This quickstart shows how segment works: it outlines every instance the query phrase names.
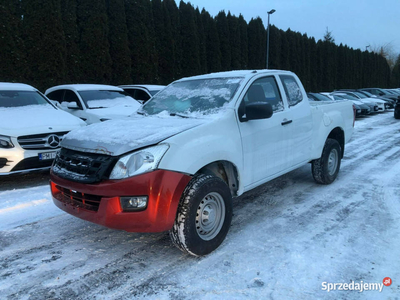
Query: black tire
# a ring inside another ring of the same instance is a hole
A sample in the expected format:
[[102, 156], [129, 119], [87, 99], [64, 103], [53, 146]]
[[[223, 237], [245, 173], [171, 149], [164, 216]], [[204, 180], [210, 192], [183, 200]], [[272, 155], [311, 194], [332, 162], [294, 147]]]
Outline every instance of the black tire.
[[[178, 209], [176, 219], [172, 229], [170, 231], [170, 237], [175, 246], [184, 252], [196, 256], [201, 256], [209, 253], [218, 248], [225, 238], [229, 230], [232, 218], [232, 197], [229, 189], [226, 183], [220, 178], [210, 175], [205, 175], [201, 174], [195, 176], [189, 183], [183, 192]], [[215, 226], [208, 234], [205, 227], [210, 224]], [[213, 216], [215, 220], [209, 220], [207, 216]], [[222, 213], [222, 207], [224, 207], [224, 213]]]
[[394, 118], [396, 119], [400, 119], [400, 113], [395, 110], [394, 113]]
[[321, 157], [319, 159], [312, 161], [312, 174], [316, 182], [320, 184], [329, 184], [333, 182], [336, 178], [338, 174], [340, 169], [341, 157], [341, 148], [337, 140], [331, 139], [328, 138], [325, 144]]

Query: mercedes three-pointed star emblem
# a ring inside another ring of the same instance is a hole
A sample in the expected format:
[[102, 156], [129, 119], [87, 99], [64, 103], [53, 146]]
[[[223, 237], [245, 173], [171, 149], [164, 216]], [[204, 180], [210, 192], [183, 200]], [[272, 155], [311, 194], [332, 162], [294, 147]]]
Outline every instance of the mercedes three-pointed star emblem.
[[53, 135], [48, 136], [47, 142], [50, 147], [53, 148], [57, 148], [59, 146], [60, 142], [60, 138], [56, 135], [53, 134]]

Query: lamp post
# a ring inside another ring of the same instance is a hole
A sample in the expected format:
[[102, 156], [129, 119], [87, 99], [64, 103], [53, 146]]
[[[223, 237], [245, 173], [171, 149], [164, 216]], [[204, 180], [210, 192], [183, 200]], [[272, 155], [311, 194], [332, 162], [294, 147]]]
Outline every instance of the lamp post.
[[268, 69], [269, 63], [269, 41], [270, 25], [270, 15], [274, 13], [277, 10], [273, 9], [272, 10], [268, 12], [268, 17], [267, 34], [267, 48], [266, 65], [266, 69]]
[[367, 51], [370, 46], [369, 44], [368, 46], [367, 44], [365, 52], [366, 51]]

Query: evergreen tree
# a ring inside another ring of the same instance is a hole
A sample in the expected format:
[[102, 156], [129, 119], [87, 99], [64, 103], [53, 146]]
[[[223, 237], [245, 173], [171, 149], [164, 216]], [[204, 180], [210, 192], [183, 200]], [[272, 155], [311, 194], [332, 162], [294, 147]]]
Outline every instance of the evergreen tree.
[[248, 25], [248, 43], [249, 49], [248, 55], [249, 69], [264, 69], [266, 65], [266, 31], [261, 19], [259, 17], [255, 19], [251, 19]]
[[227, 17], [224, 11], [220, 11], [222, 12], [219, 12], [215, 19], [220, 42], [221, 60], [221, 65], [222, 71], [227, 71], [232, 69], [231, 62], [231, 50], [229, 30], [228, 21]]
[[171, 37], [167, 38], [170, 50], [171, 50], [171, 56], [168, 57], [169, 63], [165, 68], [169, 71], [171, 75], [168, 75], [165, 83], [169, 83], [173, 81], [182, 77], [181, 65], [181, 56], [182, 50], [180, 46], [181, 45], [180, 28], [180, 23], [179, 10], [174, 0], [164, 0], [163, 5], [165, 13], [164, 14], [166, 18], [166, 26], [170, 27], [171, 33]]
[[248, 26], [242, 15], [240, 13], [238, 23], [239, 23], [240, 43], [240, 68], [243, 69], [247, 69], [248, 67]]
[[206, 44], [207, 66], [207, 73], [221, 71], [221, 56], [219, 38], [217, 31], [216, 25], [216, 21], [212, 18], [208, 12], [203, 9], [201, 13], [203, 23], [205, 27], [206, 37]]
[[181, 61], [182, 77], [197, 75], [201, 73], [200, 58], [200, 44], [195, 21], [196, 17], [194, 7], [189, 3], [187, 4], [181, 1], [179, 6], [180, 18], [180, 24], [181, 46], [182, 53], [181, 54]]
[[151, 3], [149, 0], [134, 0], [136, 1], [125, 0], [126, 15], [128, 31], [128, 36], [130, 44], [131, 53], [132, 79], [134, 83], [152, 83], [157, 81], [157, 71], [158, 61], [155, 47], [154, 32], [154, 28]]
[[76, 0], [61, 0], [61, 12], [63, 29], [65, 37], [66, 53], [65, 59], [66, 69], [66, 77], [69, 82], [76, 83], [80, 82], [81, 78], [81, 61], [79, 45], [79, 33], [77, 23], [77, 4]]
[[110, 47], [109, 51], [112, 62], [112, 70], [111, 83], [116, 85], [121, 84], [126, 84], [131, 82], [131, 61], [127, 27], [125, 11], [124, 0], [107, 0], [108, 21], [109, 27], [109, 39]]
[[79, 0], [77, 7], [77, 21], [80, 33], [79, 43], [81, 55], [81, 82], [86, 83], [109, 83], [111, 80], [111, 66], [110, 47], [108, 37], [108, 21], [105, 0], [92, 1], [90, 0]]
[[233, 70], [237, 70], [241, 69], [241, 52], [240, 54], [241, 49], [240, 44], [241, 46], [241, 39], [239, 27], [239, 19], [234, 16], [233, 17], [229, 11], [227, 17], [228, 24], [230, 41], [231, 61], [231, 69]]
[[41, 90], [65, 82], [66, 78], [66, 66], [65, 62], [66, 50], [65, 38], [62, 26], [61, 11], [60, 0], [29, 0], [24, 3], [23, 12], [23, 26], [25, 49], [27, 55], [27, 59], [30, 69], [30, 73], [27, 79], [29, 83]]
[[400, 55], [398, 55], [395, 65], [392, 71], [391, 78], [391, 87], [394, 88], [400, 88]]
[[24, 81], [27, 75], [27, 65], [24, 54], [23, 41], [21, 37], [20, 27], [21, 23], [21, 14], [18, 15], [18, 6], [20, 1], [16, 0], [12, 1], [8, 0], [1, 0], [0, 3], [0, 64], [0, 81], [9, 81], [13, 82], [18, 81]]
[[207, 40], [206, 36], [206, 32], [201, 15], [201, 14], [198, 8], [197, 7], [195, 12], [196, 18], [197, 32], [199, 39], [199, 52], [200, 68], [200, 73], [207, 73], [207, 68], [208, 70], [207, 63], [207, 59], [206, 40]]
[[332, 31], [330, 31], [329, 32], [328, 27], [326, 27], [326, 31], [323, 38], [323, 41], [331, 43], [334, 43], [335, 41], [334, 37], [332, 35]]
[[281, 31], [280, 30], [281, 36], [281, 42], [280, 57], [281, 69], [284, 70], [289, 70], [291, 69], [289, 60], [290, 54], [290, 47], [288, 39], [288, 35], [287, 32]]
[[276, 27], [274, 25], [270, 25], [269, 49], [269, 68], [272, 69], [279, 69], [281, 68], [280, 63], [281, 43], [280, 30]]

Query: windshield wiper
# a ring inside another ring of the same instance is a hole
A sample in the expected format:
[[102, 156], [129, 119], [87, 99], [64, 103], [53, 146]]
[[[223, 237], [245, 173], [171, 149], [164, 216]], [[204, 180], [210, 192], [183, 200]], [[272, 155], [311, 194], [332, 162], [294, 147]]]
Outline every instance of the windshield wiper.
[[183, 118], [190, 118], [188, 116], [176, 113], [171, 113], [168, 115], [173, 116], [177, 116]]
[[136, 111], [136, 113], [141, 115], [145, 115], [145, 113], [141, 111]]
[[99, 109], [106, 108], [108, 107], [104, 107], [100, 106], [101, 107], [89, 107], [89, 109]]

